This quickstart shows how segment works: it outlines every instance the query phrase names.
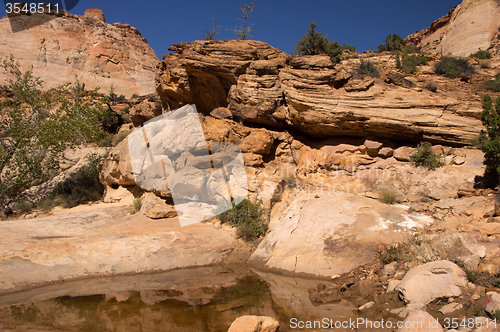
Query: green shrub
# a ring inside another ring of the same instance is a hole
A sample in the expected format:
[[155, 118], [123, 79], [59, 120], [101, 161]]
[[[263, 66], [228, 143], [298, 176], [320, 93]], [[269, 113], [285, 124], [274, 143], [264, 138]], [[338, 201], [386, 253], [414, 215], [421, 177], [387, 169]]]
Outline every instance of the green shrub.
[[[402, 47], [406, 45], [406, 43], [403, 38], [396, 34], [390, 34], [386, 39], [386, 43], [384, 47], [383, 46], [383, 50], [392, 51], [397, 51], [402, 49]], [[379, 45], [379, 50], [381, 49]]]
[[478, 59], [491, 59], [492, 57], [492, 55], [487, 51], [481, 50], [481, 49], [474, 53], [469, 56]]
[[113, 134], [107, 134], [101, 141], [99, 144], [100, 147], [111, 147], [114, 136]]
[[386, 250], [379, 252], [378, 256], [381, 261], [385, 264], [389, 264], [389, 263], [397, 261], [403, 258], [404, 253], [404, 249], [402, 245], [395, 244], [386, 249]]
[[421, 49], [420, 47], [413, 45], [409, 45], [401, 47], [401, 52], [404, 54], [416, 53], [420, 53]]
[[482, 87], [488, 90], [496, 92], [500, 92], [500, 73], [495, 76], [495, 80], [489, 80], [482, 83], [481, 86]]
[[432, 82], [430, 82], [426, 84], [425, 88], [430, 91], [435, 93], [436, 91], [437, 93], [438, 88], [436, 84]]
[[488, 60], [479, 60], [479, 67], [484, 69], [488, 69], [491, 68], [491, 62]]
[[22, 213], [27, 213], [31, 211], [34, 207], [35, 205], [32, 203], [28, 201], [22, 201], [15, 204], [15, 210]]
[[117, 145], [127, 137], [130, 133], [130, 131], [126, 130], [128, 131], [122, 131], [112, 137], [111, 146], [113, 146], [113, 147]]
[[99, 173], [96, 166], [101, 162], [102, 158], [96, 154], [92, 154], [87, 156], [88, 163], [84, 166], [68, 181], [61, 185], [54, 191], [54, 195], [48, 199], [52, 201], [52, 206], [58, 205], [69, 208], [82, 204], [94, 201], [97, 201], [101, 199], [104, 191], [104, 188], [99, 180]]
[[397, 202], [398, 193], [397, 192], [394, 188], [389, 188], [391, 189], [384, 189], [378, 192], [380, 202], [384, 203], [385, 204], [393, 204]]
[[133, 94], [131, 97], [131, 99], [141, 97], [137, 94]]
[[427, 142], [420, 142], [417, 147], [417, 151], [411, 158], [411, 162], [416, 166], [424, 166], [431, 170], [444, 166], [444, 162], [441, 159], [441, 157], [434, 154], [431, 143]]
[[361, 61], [361, 62], [357, 68], [357, 72], [363, 75], [369, 76], [372, 77], [380, 77], [380, 74], [375, 64], [371, 61]]
[[403, 56], [400, 67], [404, 72], [410, 74], [414, 74], [416, 70], [417, 66], [424, 65], [426, 65], [430, 59], [431, 58], [429, 58], [423, 55], [419, 55], [413, 54], [411, 55]]
[[481, 119], [483, 124], [486, 128], [486, 131], [482, 130], [479, 139], [481, 146], [481, 150], [485, 153], [483, 162], [486, 167], [484, 175], [484, 184], [489, 187], [494, 187], [499, 184], [500, 166], [500, 97], [497, 98], [494, 104], [492, 99], [488, 94], [484, 94], [482, 101], [483, 110], [481, 114]]
[[222, 223], [227, 223], [237, 229], [237, 235], [248, 241], [257, 239], [267, 231], [268, 226], [263, 216], [264, 213], [261, 202], [253, 203], [248, 199], [244, 199], [242, 202], [231, 209], [222, 213], [218, 217]]
[[128, 209], [128, 211], [131, 215], [135, 214], [140, 211], [140, 210], [142, 206], [142, 202], [140, 198], [137, 198], [133, 200], [133, 201], [130, 205]]
[[307, 34], [300, 39], [295, 47], [295, 55], [310, 55], [325, 54], [329, 55], [332, 62], [335, 63], [339, 63], [341, 59], [340, 57], [342, 53], [342, 48], [337, 41], [331, 42], [328, 41], [328, 36], [323, 37], [320, 32], [314, 32], [317, 25], [311, 22], [310, 27]]
[[354, 53], [355, 51], [356, 53], [356, 48], [354, 46], [350, 45], [343, 44], [342, 49], [342, 51], [347, 50], [348, 50]]
[[444, 57], [438, 62], [434, 66], [436, 73], [440, 75], [443, 75], [450, 78], [455, 78], [459, 77], [463, 74], [468, 73], [473, 73], [474, 71], [473, 67], [469, 63], [466, 59], [462, 58], [458, 58], [449, 56], [450, 57]]

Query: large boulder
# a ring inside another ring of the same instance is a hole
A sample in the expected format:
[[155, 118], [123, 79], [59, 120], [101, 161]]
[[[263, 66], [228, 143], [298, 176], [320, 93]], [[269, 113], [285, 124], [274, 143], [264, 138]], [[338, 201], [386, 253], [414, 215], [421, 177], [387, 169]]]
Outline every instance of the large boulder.
[[[44, 88], [48, 89], [67, 83], [75, 83], [75, 76], [79, 84], [84, 84], [86, 90], [100, 87], [103, 94], [109, 93], [111, 89], [118, 95], [129, 97], [134, 94], [142, 95], [155, 92], [154, 80], [158, 58], [147, 42], [135, 28], [123, 23], [106, 24], [102, 10], [93, 8], [86, 11], [84, 16], [74, 15], [62, 10], [56, 17], [46, 14], [22, 14], [10, 18], [6, 16], [0, 19], [0, 59], [12, 54], [19, 63], [22, 71], [32, 69], [34, 75], [41, 77], [44, 82]], [[36, 26], [13, 33], [11, 24], [22, 26]], [[4, 81], [8, 75], [2, 71], [0, 75], [0, 81]], [[50, 19], [50, 24], [34, 24], [38, 21], [42, 22]]]
[[417, 311], [409, 314], [405, 320], [401, 323], [402, 327], [398, 328], [397, 332], [443, 332], [444, 330], [439, 321], [428, 313], [424, 311]]
[[464, 271], [457, 265], [449, 261], [436, 261], [424, 264], [411, 269], [405, 276], [396, 288], [402, 298], [408, 303], [425, 305], [438, 298], [443, 298], [456, 297], [461, 295], [461, 289], [467, 285], [467, 277]]
[[248, 263], [263, 269], [275, 270], [326, 277], [337, 275], [350, 271], [361, 265], [370, 263], [378, 255], [378, 248], [380, 244], [389, 245], [404, 239], [409, 225], [414, 226], [427, 224], [429, 220], [420, 216], [408, 214], [403, 207], [390, 206], [362, 196], [350, 195], [340, 192], [328, 192], [325, 187], [324, 191], [302, 191], [282, 214], [275, 214], [269, 225], [270, 231], [249, 259]]

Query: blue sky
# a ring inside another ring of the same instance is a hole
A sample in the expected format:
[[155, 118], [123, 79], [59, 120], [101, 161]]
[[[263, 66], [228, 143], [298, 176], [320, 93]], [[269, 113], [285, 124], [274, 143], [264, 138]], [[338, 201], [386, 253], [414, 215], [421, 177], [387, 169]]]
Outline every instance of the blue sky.
[[[264, 41], [285, 52], [292, 53], [297, 42], [307, 32], [310, 22], [315, 22], [317, 26], [316, 31], [327, 34], [330, 41], [336, 40], [343, 44], [351, 44], [359, 51], [377, 48], [379, 44], [383, 44], [388, 34], [396, 33], [403, 37], [427, 27], [436, 19], [444, 15], [454, 6], [461, 3], [461, 0], [421, 0], [417, 1], [385, 0], [372, 1], [366, 0], [310, 0], [306, 1], [292, 0], [287, 1], [277, 0], [256, 0], [254, 10], [247, 22], [253, 24], [251, 39]], [[122, 22], [130, 24], [139, 30], [159, 57], [168, 52], [168, 46], [182, 41], [189, 42], [203, 38], [204, 29], [210, 31], [213, 25], [212, 17], [216, 18], [218, 25], [222, 26], [216, 39], [228, 39], [235, 38], [235, 34], [231, 30], [241, 24], [242, 15], [239, 5], [249, 4], [251, 0], [232, 1], [228, 0], [166, 0], [122, 1], [80, 0], [77, 6], [70, 12], [74, 14], [83, 15], [85, 9], [98, 7], [103, 10], [108, 23]]]

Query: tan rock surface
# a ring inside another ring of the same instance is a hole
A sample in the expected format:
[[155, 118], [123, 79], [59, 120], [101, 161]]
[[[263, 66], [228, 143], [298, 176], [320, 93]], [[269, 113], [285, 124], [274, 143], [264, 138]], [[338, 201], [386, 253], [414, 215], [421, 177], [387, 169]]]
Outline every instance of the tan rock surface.
[[427, 51], [433, 51], [437, 54], [460, 56], [467, 56], [478, 51], [479, 49], [486, 50], [490, 48], [500, 26], [500, 3], [496, 0], [464, 0], [461, 4], [456, 7], [452, 8], [448, 14], [437, 20], [428, 28], [411, 35], [406, 38], [407, 42], [420, 46]]
[[404, 238], [409, 225], [428, 224], [432, 219], [418, 214], [408, 215], [403, 207], [389, 206], [364, 197], [334, 193], [320, 193], [320, 198], [315, 198], [314, 194], [304, 192], [295, 199], [282, 215], [275, 216], [270, 223], [270, 232], [249, 259], [249, 263], [262, 268], [292, 272], [299, 274], [313, 274], [319, 276], [329, 277], [347, 272], [358, 266], [369, 263], [376, 257], [378, 245], [382, 243], [387, 245]]
[[199, 224], [180, 228], [176, 218], [161, 221], [148, 219], [140, 214], [128, 216], [126, 212], [127, 206], [103, 204], [85, 210], [80, 207], [60, 215], [41, 218], [7, 221], [0, 222], [0, 293], [10, 292], [48, 283], [86, 277], [168, 270], [184, 267], [198, 266], [221, 263], [235, 246], [234, 229], [215, 228], [213, 224]]
[[243, 316], [236, 319], [231, 325], [228, 332], [274, 332], [278, 331], [279, 327], [279, 322], [275, 319], [271, 317], [261, 316]]
[[[75, 83], [75, 79], [80, 83], [84, 83], [86, 89], [93, 89], [98, 86], [103, 94], [109, 93], [112, 84], [116, 94], [129, 97], [133, 94], [147, 94], [155, 91], [155, 85], [154, 80], [158, 58], [137, 29], [122, 23], [107, 24], [104, 20], [104, 14], [98, 9], [89, 9], [84, 16], [74, 15], [63, 11], [60, 16], [46, 23], [13, 34], [8, 17], [0, 18], [0, 59], [12, 54], [20, 64], [23, 71], [32, 68], [34, 75], [41, 77], [44, 81], [44, 87], [48, 89], [66, 83]], [[36, 14], [31, 16], [21, 15], [11, 18], [24, 25], [26, 21], [43, 20], [47, 14]], [[6, 77], [2, 70], [0, 74], [0, 81], [4, 81]]]
[[425, 139], [446, 144], [470, 144], [471, 140], [479, 134], [482, 126], [478, 117], [481, 107], [479, 101], [470, 102], [467, 93], [462, 91], [458, 93], [442, 92], [438, 94], [422, 89], [415, 90], [386, 83], [380, 79], [364, 78], [352, 78], [351, 69], [342, 65], [334, 66], [326, 55], [308, 56], [291, 58], [284, 53], [260, 41], [199, 41], [174, 45], [170, 49], [177, 52], [163, 56], [157, 78], [157, 89], [165, 109], [175, 109], [186, 103], [195, 103], [199, 111], [206, 114], [219, 107], [227, 107], [236, 119], [270, 127], [291, 127], [309, 135], [317, 137], [347, 136], [364, 137], [370, 136], [401, 140], [421, 141]]

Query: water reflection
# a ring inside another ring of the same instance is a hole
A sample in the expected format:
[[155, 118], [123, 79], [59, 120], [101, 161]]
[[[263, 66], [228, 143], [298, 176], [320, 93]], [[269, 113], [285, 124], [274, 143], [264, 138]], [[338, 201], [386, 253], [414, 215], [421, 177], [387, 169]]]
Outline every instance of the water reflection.
[[69, 282], [0, 297], [0, 327], [7, 328], [10, 321], [14, 321], [68, 331], [114, 331], [118, 332], [153, 331], [227, 331], [232, 321], [242, 315], [262, 315], [274, 317], [280, 321], [281, 326], [280, 331], [290, 331], [289, 324], [290, 317], [298, 317], [302, 319], [329, 317], [337, 319], [341, 318], [354, 317], [353, 307], [347, 303], [327, 304], [315, 307], [309, 300], [307, 289], [316, 285], [318, 280], [301, 279], [253, 271], [243, 267], [205, 267], [158, 274], [115, 277]]

